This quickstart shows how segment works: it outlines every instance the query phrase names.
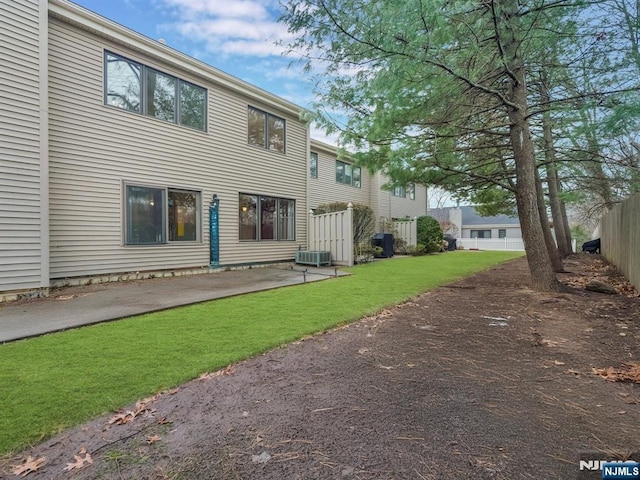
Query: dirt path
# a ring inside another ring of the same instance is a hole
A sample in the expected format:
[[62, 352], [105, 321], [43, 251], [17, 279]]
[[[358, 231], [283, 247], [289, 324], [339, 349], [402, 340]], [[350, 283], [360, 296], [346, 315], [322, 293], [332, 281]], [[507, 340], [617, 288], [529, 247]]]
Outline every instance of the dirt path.
[[[136, 419], [123, 425], [109, 424], [112, 414], [64, 433], [12, 459], [5, 459], [5, 472], [27, 455], [47, 458], [47, 464], [27, 478], [184, 479], [543, 479], [601, 478], [599, 472], [579, 472], [579, 460], [610, 459], [640, 451], [640, 383], [611, 382], [591, 370], [640, 363], [640, 298], [631, 296], [598, 294], [579, 288], [588, 278], [601, 277], [634, 294], [597, 256], [576, 255], [566, 261], [567, 274], [561, 275], [563, 282], [574, 285], [563, 294], [535, 294], [526, 287], [528, 276], [524, 259], [513, 261], [449, 286], [422, 295], [405, 304], [337, 330], [290, 345], [193, 382], [139, 406]], [[85, 447], [94, 462], [78, 470], [62, 471]]]

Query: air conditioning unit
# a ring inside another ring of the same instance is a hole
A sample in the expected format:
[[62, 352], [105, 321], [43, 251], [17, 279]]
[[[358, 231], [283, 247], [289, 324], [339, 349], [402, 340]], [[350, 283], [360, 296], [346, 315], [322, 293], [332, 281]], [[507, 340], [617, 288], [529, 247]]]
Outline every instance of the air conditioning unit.
[[305, 251], [301, 250], [296, 252], [295, 261], [298, 264], [313, 265], [317, 267], [324, 266], [331, 266], [331, 252], [327, 251]]

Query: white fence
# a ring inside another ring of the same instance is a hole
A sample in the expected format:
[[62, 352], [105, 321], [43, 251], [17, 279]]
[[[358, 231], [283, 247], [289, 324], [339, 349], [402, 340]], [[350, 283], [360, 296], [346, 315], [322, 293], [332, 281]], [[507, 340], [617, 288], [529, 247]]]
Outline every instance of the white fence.
[[523, 239], [519, 238], [486, 239], [480, 238], [457, 238], [457, 247], [463, 246], [466, 249], [495, 250], [520, 251], [525, 251]]
[[396, 238], [399, 238], [405, 241], [407, 246], [417, 246], [417, 221], [415, 217], [414, 219], [402, 221], [396, 221], [392, 223], [397, 233]]
[[351, 266], [354, 264], [353, 231], [353, 207], [350, 203], [346, 211], [334, 212], [318, 215], [310, 214], [309, 221], [308, 249], [311, 251], [327, 251], [331, 252], [332, 264]]

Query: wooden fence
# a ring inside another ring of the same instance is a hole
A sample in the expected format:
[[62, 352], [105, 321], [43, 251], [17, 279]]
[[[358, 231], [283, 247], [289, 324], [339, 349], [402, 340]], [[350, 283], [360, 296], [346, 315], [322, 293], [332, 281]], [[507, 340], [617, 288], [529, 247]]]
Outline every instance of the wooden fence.
[[640, 194], [637, 194], [617, 205], [600, 220], [601, 250], [602, 254], [622, 272], [636, 288], [640, 289]]
[[308, 248], [311, 251], [327, 251], [331, 252], [331, 256], [332, 264], [337, 265], [353, 266], [354, 262], [353, 229], [353, 207], [350, 202], [347, 209], [348, 210], [317, 215], [310, 213], [309, 223]]

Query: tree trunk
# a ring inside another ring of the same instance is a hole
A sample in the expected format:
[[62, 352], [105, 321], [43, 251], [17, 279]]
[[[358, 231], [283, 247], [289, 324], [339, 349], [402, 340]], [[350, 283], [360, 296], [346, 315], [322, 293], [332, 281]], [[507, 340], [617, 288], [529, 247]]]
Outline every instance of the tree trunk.
[[495, 32], [504, 50], [503, 56], [508, 73], [507, 107], [510, 124], [510, 143], [513, 149], [516, 172], [516, 199], [527, 259], [532, 279], [532, 288], [537, 291], [555, 292], [560, 290], [560, 285], [553, 271], [549, 254], [545, 244], [538, 208], [536, 188], [536, 167], [534, 147], [530, 132], [527, 113], [527, 88], [525, 80], [525, 67], [521, 54], [517, 28], [518, 14], [518, 0], [509, 0], [502, 3], [501, 18], [496, 18], [494, 23], [500, 23], [504, 30]]
[[[571, 232], [568, 219], [565, 202], [561, 201], [560, 205], [563, 224], [564, 224], [565, 228], [566, 243], [568, 244], [569, 248], [569, 253], [573, 253], [573, 246]], [[559, 192], [561, 187], [559, 179], [557, 179], [558, 186]], [[556, 175], [557, 177], [557, 170]]]
[[538, 211], [546, 247], [548, 251], [553, 271], [557, 273], [564, 271], [559, 251], [554, 240], [549, 223], [546, 206], [544, 200], [544, 194], [542, 186], [542, 182], [539, 176], [538, 170], [536, 168], [536, 186]]
[[[571, 253], [571, 242], [567, 240], [571, 234], [567, 235], [568, 223], [565, 223], [566, 216], [562, 216], [562, 205], [563, 201], [560, 197], [560, 184], [558, 180], [556, 158], [553, 137], [551, 113], [548, 111], [544, 111], [542, 117], [543, 137], [545, 153], [546, 171], [549, 201], [553, 222], [554, 231], [557, 244], [561, 257], [565, 257]], [[542, 104], [550, 104], [550, 99], [547, 86], [547, 78], [544, 72], [540, 76], [539, 92]]]
[[[546, 172], [550, 207], [552, 216], [555, 236], [560, 254], [563, 258], [571, 253], [571, 244], [567, 242], [567, 237], [565, 229], [569, 225], [565, 225], [562, 213], [557, 170], [550, 113], [545, 111], [542, 118], [543, 122], [543, 135], [545, 147]], [[544, 103], [549, 101], [548, 94], [544, 85], [540, 87], [541, 99]]]

